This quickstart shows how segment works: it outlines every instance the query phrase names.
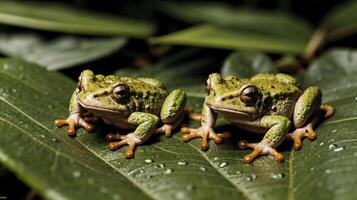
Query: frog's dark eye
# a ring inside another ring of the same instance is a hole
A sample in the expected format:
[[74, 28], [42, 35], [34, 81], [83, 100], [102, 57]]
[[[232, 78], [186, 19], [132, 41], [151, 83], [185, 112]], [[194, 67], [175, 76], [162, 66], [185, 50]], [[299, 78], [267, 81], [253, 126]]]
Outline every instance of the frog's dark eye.
[[256, 87], [252, 86], [248, 86], [241, 91], [240, 100], [247, 105], [254, 105], [255, 103], [258, 99], [259, 95], [259, 91]]
[[116, 100], [119, 100], [125, 98], [129, 95], [130, 89], [126, 84], [122, 83], [117, 85], [113, 88], [112, 93], [112, 98]]

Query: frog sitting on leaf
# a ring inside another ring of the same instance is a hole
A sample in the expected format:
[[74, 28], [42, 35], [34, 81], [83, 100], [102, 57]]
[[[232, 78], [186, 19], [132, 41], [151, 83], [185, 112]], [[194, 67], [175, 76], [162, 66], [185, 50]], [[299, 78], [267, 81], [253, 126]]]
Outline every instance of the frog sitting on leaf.
[[260, 143], [249, 143], [245, 141], [239, 141], [240, 148], [244, 149], [248, 147], [255, 150], [243, 158], [244, 162], [251, 163], [258, 155], [273, 155], [278, 162], [284, 160], [282, 155], [275, 150], [285, 139], [294, 140], [294, 149], [300, 149], [302, 138], [307, 137], [311, 140], [315, 139], [316, 135], [313, 129], [316, 124], [322, 115], [326, 118], [331, 116], [334, 112], [334, 108], [326, 104], [321, 104], [322, 95], [320, 89], [315, 86], [308, 87], [305, 91], [301, 90], [296, 80], [291, 76], [284, 74], [258, 74], [249, 79], [238, 79], [233, 76], [229, 76], [222, 78], [219, 74], [215, 73], [210, 75], [206, 83], [206, 95], [202, 111], [201, 127], [194, 129], [185, 127], [181, 129], [184, 141], [188, 141], [194, 138], [201, 137], [201, 150], [208, 150], [208, 139], [213, 139], [217, 143], [221, 143], [223, 137], [227, 137], [229, 134], [215, 134], [214, 129], [217, 114], [219, 114], [240, 128], [256, 133], [263, 133], [264, 136]]
[[[121, 129], [132, 129], [135, 131], [126, 135], [114, 134], [107, 134], [107, 140], [120, 140], [109, 144], [110, 150], [115, 150], [124, 145], [129, 145], [125, 154], [126, 158], [132, 158], [134, 155], [134, 150], [136, 146], [141, 144], [148, 140], [154, 133], [164, 133], [168, 138], [171, 134], [172, 130], [176, 128], [181, 122], [184, 116], [184, 110], [186, 102], [186, 94], [180, 89], [174, 90], [169, 94], [160, 81], [150, 78], [138, 78], [120, 77], [112, 75], [107, 76], [101, 75], [95, 75], [91, 70], [85, 70], [80, 74], [78, 85], [71, 98], [69, 108], [70, 114], [67, 119], [59, 119], [55, 121], [55, 125], [59, 127], [66, 124], [69, 125], [68, 134], [75, 137], [77, 127], [83, 127], [87, 132], [91, 132], [94, 128], [90, 122], [95, 121], [99, 117], [107, 124], [113, 125]], [[192, 113], [193, 119], [201, 117]]]

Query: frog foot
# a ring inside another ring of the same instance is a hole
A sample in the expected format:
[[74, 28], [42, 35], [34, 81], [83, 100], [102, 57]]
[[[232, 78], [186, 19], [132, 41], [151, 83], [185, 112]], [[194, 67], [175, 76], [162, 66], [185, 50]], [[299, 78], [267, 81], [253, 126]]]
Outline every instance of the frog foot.
[[294, 144], [294, 148], [297, 150], [301, 149], [302, 143], [302, 139], [306, 137], [311, 140], [313, 140], [316, 138], [316, 134], [314, 130], [313, 129], [313, 123], [309, 123], [304, 127], [298, 128], [293, 131], [293, 132], [286, 135], [286, 139], [289, 140], [293, 140]]
[[176, 128], [174, 125], [169, 124], [166, 124], [162, 125], [159, 129], [158, 127], [155, 131], [155, 133], [162, 134], [164, 134], [166, 138], [167, 137], [171, 137], [172, 133], [172, 130]]
[[125, 157], [128, 159], [133, 158], [134, 154], [134, 149], [135, 151], [136, 146], [140, 145], [143, 141], [135, 136], [134, 133], [128, 133], [127, 135], [113, 134], [108, 134], [106, 135], [106, 139], [110, 141], [117, 140], [121, 140], [121, 141], [109, 143], [109, 149], [113, 151], [118, 149], [119, 148], [124, 145], [128, 145], [128, 148], [125, 154]]
[[273, 155], [276, 161], [282, 161], [283, 159], [283, 155], [275, 150], [275, 149], [265, 144], [259, 143], [248, 143], [247, 141], [243, 140], [239, 142], [239, 146], [241, 149], [245, 149], [250, 148], [255, 149], [251, 153], [245, 156], [244, 157], [243, 159], [245, 163], [249, 163], [253, 162], [255, 158], [261, 155]]
[[197, 129], [187, 128], [188, 127], [183, 127], [182, 126], [181, 131], [184, 135], [182, 137], [185, 142], [189, 141], [195, 138], [202, 138], [201, 143], [201, 149], [205, 151], [206, 150], [207, 150], [209, 146], [208, 143], [209, 139], [213, 139], [216, 144], [220, 144], [221, 143], [223, 138], [228, 138], [232, 135], [228, 132], [225, 132], [221, 134], [217, 134], [210, 128], [206, 129], [208, 128], [201, 127]]
[[83, 127], [87, 132], [91, 132], [95, 129], [94, 128], [92, 124], [90, 124], [78, 114], [72, 114], [66, 119], [59, 119], [55, 120], [55, 125], [56, 127], [60, 127], [64, 125], [69, 125], [68, 131], [68, 135], [73, 136], [77, 135], [76, 134], [76, 128], [79, 127]]
[[202, 116], [201, 114], [197, 113], [194, 112], [192, 108], [187, 107], [187, 108], [184, 109], [186, 115], [191, 119], [198, 122], [201, 122]]

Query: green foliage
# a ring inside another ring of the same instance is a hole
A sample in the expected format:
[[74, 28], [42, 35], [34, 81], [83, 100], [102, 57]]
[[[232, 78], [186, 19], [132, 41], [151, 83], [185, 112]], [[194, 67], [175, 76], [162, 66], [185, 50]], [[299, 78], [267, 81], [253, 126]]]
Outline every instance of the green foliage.
[[91, 38], [68, 36], [62, 36], [49, 41], [45, 41], [38, 35], [28, 33], [16, 34], [0, 34], [0, 52], [5, 55], [20, 58], [30, 62], [36, 63], [44, 67], [49, 70], [56, 70], [71, 67], [93, 61], [111, 54], [124, 46], [127, 40], [123, 38]]
[[[126, 160], [123, 155], [125, 148], [112, 152], [107, 149], [107, 144], [102, 133], [106, 133], [106, 129], [98, 127], [96, 133], [88, 134], [81, 130], [75, 139], [68, 137], [65, 129], [54, 128], [53, 120], [67, 115], [67, 104], [75, 84], [59, 73], [46, 71], [33, 64], [11, 59], [1, 59], [0, 64], [0, 83], [1, 87], [0, 106], [3, 111], [0, 115], [0, 127], [4, 134], [0, 134], [0, 161], [44, 196], [50, 199], [70, 198], [123, 199], [161, 199], [184, 198], [201, 199], [205, 198], [218, 199], [286, 199], [327, 198], [334, 196], [339, 199], [353, 199], [356, 195], [353, 183], [355, 176], [353, 167], [357, 160], [353, 154], [356, 137], [355, 109], [351, 111], [356, 105], [356, 77], [338, 74], [331, 78], [323, 69], [329, 69], [325, 62], [347, 56], [349, 60], [341, 59], [333, 63], [337, 69], [350, 70], [356, 67], [354, 63], [356, 52], [349, 50], [336, 50], [326, 54], [316, 61], [307, 73], [310, 81], [311, 76], [315, 78], [312, 82], [323, 87], [324, 101], [334, 105], [337, 111], [333, 117], [319, 125], [317, 130], [318, 138], [313, 142], [305, 140], [302, 151], [292, 150], [289, 144], [282, 150], [286, 161], [279, 163], [267, 157], [258, 158], [252, 165], [243, 164], [242, 158], [250, 150], [238, 150], [237, 139], [250, 139], [251, 135], [242, 134], [237, 130], [237, 138], [225, 141], [222, 145], [210, 144], [211, 148], [206, 152], [200, 151], [198, 139], [186, 144], [180, 138], [180, 134], [176, 133], [172, 138], [157, 137], [147, 144], [137, 148], [136, 157], [131, 160]], [[198, 110], [203, 100], [200, 95], [189, 95], [189, 105]], [[255, 61], [242, 57], [240, 58], [252, 66]], [[317, 65], [321, 70], [321, 79], [315, 79], [320, 76], [315, 69]], [[170, 86], [180, 88], [180, 84]], [[198, 125], [190, 122], [191, 126]], [[323, 86], [328, 82], [329, 86]], [[57, 90], [60, 84], [61, 90]]]
[[106, 35], [115, 36], [121, 35], [139, 38], [147, 37], [151, 35], [154, 27], [151, 23], [131, 19], [124, 17], [109, 15], [101, 13], [87, 11], [78, 9], [57, 3], [49, 2], [5, 1], [0, 1], [0, 23], [36, 29], [43, 30], [67, 33], [73, 33], [89, 35]]

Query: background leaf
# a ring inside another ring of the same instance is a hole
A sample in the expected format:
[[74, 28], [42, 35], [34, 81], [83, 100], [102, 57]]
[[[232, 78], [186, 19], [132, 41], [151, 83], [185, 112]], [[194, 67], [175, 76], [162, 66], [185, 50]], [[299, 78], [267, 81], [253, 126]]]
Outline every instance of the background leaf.
[[326, 27], [328, 32], [327, 35], [328, 39], [333, 40], [334, 40], [348, 36], [349, 36], [357, 32], [357, 20], [356, 22], [357, 14], [357, 2], [356, 0], [352, 0], [344, 3], [340, 5], [329, 13], [323, 23]]
[[260, 33], [243, 30], [239, 30], [231, 28], [227, 28], [208, 24], [194, 26], [189, 28], [165, 35], [156, 37], [150, 39], [150, 42], [154, 44], [161, 44], [180, 45], [204, 47], [226, 49], [255, 49], [269, 52], [282, 53], [286, 52], [298, 54], [302, 52], [307, 44], [308, 40], [300, 38], [286, 38], [278, 36], [262, 34]]
[[123, 38], [90, 38], [70, 36], [62, 36], [49, 40], [45, 40], [38, 35], [25, 33], [19, 34], [4, 34], [0, 34], [0, 52], [5, 55], [9, 56], [18, 57], [27, 61], [36, 63], [47, 68], [49, 70], [56, 70], [71, 67], [89, 62], [107, 56], [123, 47], [126, 44], [127, 40]]
[[70, 33], [76, 33], [88, 35], [121, 35], [140, 38], [146, 37], [152, 34], [154, 26], [150, 23], [138, 20], [136, 20], [124, 17], [82, 10], [62, 4], [50, 2], [4, 1], [0, 1], [0, 23], [17, 26], [36, 29], [59, 32]]
[[167, 44], [174, 44], [233, 49], [244, 48], [255, 49], [273, 52], [286, 52], [299, 53], [303, 51], [312, 34], [312, 28], [307, 22], [284, 13], [274, 12], [264, 10], [241, 8], [236, 8], [225, 3], [211, 2], [161, 2], [157, 4], [159, 9], [166, 14], [187, 22], [204, 23], [208, 25], [199, 25], [180, 31], [152, 39], [152, 43]]
[[[331, 79], [322, 71], [322, 80], [314, 79], [316, 84], [330, 83], [329, 87], [323, 87], [324, 101], [336, 105], [336, 113], [332, 118], [320, 124], [317, 130], [318, 136], [314, 142], [305, 140], [301, 151], [293, 151], [289, 142], [278, 149], [283, 152], [285, 161], [280, 163], [263, 156], [250, 165], [243, 164], [242, 157], [251, 150], [238, 150], [237, 141], [241, 139], [253, 140], [260, 139], [239, 129], [219, 123], [216, 130], [230, 129], [236, 133], [234, 137], [220, 145], [214, 145], [211, 140], [209, 152], [202, 152], [199, 148], [199, 139], [185, 144], [180, 138], [180, 134], [176, 134], [171, 138], [158, 137], [151, 140], [145, 145], [138, 147], [135, 158], [127, 161], [123, 155], [125, 148], [112, 152], [107, 150], [107, 144], [102, 133], [108, 133], [107, 126], [97, 126], [97, 133], [87, 134], [81, 130], [75, 139], [68, 137], [65, 129], [54, 128], [53, 119], [67, 115], [67, 105], [75, 84], [56, 72], [48, 72], [35, 65], [9, 59], [1, 59], [0, 64], [0, 83], [2, 92], [0, 94], [0, 126], [3, 134], [0, 134], [0, 161], [43, 195], [50, 199], [70, 198], [123, 199], [171, 199], [175, 198], [196, 199], [314, 199], [319, 198], [354, 199], [357, 195], [354, 184], [356, 174], [354, 167], [357, 161], [354, 148], [356, 144], [356, 95], [357, 78], [337, 74]], [[350, 59], [335, 66], [344, 70], [355, 68], [354, 59], [356, 53], [350, 50], [345, 53], [341, 52], [336, 58], [349, 54]], [[201, 105], [203, 98], [189, 96], [189, 105], [197, 109], [196, 104]], [[323, 69], [325, 65], [324, 61], [330, 54], [326, 54], [314, 64]], [[307, 74], [318, 76], [313, 70]], [[190, 122], [191, 127], [199, 124]], [[62, 90], [57, 90], [60, 84]]]
[[278, 71], [273, 62], [269, 57], [262, 53], [256, 52], [242, 51], [240, 52], [235, 52], [230, 55], [229, 56], [225, 61], [223, 66], [221, 70], [221, 74], [224, 76], [233, 75], [240, 78], [249, 78], [258, 73], [277, 73]]

